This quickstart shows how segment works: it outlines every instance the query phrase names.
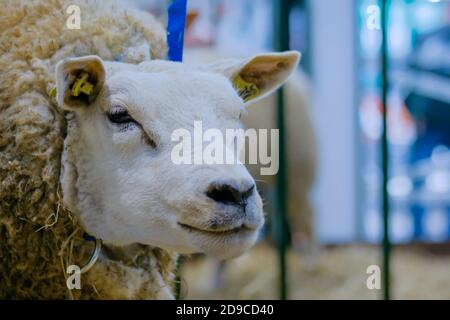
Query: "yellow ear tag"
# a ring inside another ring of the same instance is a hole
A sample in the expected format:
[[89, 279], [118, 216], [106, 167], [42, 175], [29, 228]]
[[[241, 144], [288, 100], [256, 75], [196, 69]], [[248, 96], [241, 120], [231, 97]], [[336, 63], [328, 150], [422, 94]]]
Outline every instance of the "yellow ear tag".
[[239, 75], [235, 77], [233, 82], [233, 86], [237, 91], [240, 97], [246, 102], [254, 98], [259, 95], [260, 89], [254, 84], [246, 81]]
[[57, 91], [56, 87], [54, 87], [50, 89], [48, 93], [50, 97], [55, 98], [57, 95]]
[[75, 97], [79, 96], [80, 92], [87, 94], [85, 95], [89, 95], [93, 92], [94, 85], [87, 81], [90, 74], [86, 73], [82, 73], [76, 80], [72, 88], [72, 96], [76, 96]]

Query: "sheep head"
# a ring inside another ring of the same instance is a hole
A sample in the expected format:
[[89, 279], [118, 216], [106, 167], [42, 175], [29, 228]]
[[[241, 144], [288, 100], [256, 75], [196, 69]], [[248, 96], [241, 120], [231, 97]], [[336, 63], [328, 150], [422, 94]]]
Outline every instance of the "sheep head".
[[221, 131], [241, 127], [240, 114], [248, 104], [270, 93], [283, 83], [298, 63], [299, 55], [296, 51], [276, 54], [262, 54], [243, 61], [222, 61], [210, 65], [194, 67], [167, 61], [148, 61], [137, 65], [102, 61], [97, 55], [63, 60], [56, 67], [57, 99], [58, 106], [67, 111], [68, 127], [62, 159], [61, 183], [65, 205], [76, 214], [87, 232], [109, 244], [122, 246], [138, 243], [155, 246], [184, 253], [200, 252], [223, 258], [237, 256], [253, 245], [264, 220], [261, 199], [255, 187], [255, 182], [242, 163], [228, 164], [175, 164], [171, 158], [175, 144], [171, 134], [180, 128], [193, 133], [195, 121], [201, 121], [203, 128], [215, 128]]

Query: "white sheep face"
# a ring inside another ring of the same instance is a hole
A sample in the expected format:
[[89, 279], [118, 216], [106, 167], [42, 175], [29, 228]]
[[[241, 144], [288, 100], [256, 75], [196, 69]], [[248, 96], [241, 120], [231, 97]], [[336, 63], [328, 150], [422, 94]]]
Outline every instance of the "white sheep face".
[[[133, 65], [116, 62], [103, 62], [100, 58], [93, 56], [64, 60], [58, 64], [56, 71], [58, 105], [68, 111], [68, 129], [62, 161], [61, 183], [65, 205], [77, 215], [86, 231], [108, 244], [121, 245], [140, 243], [185, 253], [200, 252], [223, 258], [237, 256], [254, 244], [258, 231], [263, 224], [262, 200], [255, 189], [255, 183], [243, 164], [223, 165], [176, 164], [170, 159], [174, 145], [171, 136], [175, 129], [183, 128], [192, 132], [195, 121], [202, 121], [203, 128], [231, 129], [241, 127], [239, 118], [245, 104], [232, 85], [230, 79], [243, 72], [259, 72], [259, 98], [273, 90], [284, 82], [299, 60], [299, 53], [289, 52], [284, 54], [257, 56], [246, 61], [229, 61], [203, 67], [189, 67], [179, 63], [163, 61], [154, 61]], [[82, 72], [88, 74], [88, 82], [93, 84], [92, 92], [73, 95], [72, 85]]]

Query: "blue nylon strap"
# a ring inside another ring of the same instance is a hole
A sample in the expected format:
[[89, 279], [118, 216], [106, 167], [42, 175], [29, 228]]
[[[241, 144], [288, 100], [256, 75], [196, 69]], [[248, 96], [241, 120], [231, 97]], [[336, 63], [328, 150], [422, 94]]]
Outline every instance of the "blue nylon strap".
[[169, 60], [181, 62], [183, 57], [183, 50], [184, 34], [186, 19], [186, 12], [187, 0], [173, 0], [168, 8], [168, 14], [167, 37], [167, 41], [169, 49], [168, 56]]
[[85, 232], [84, 232], [83, 236], [84, 240], [89, 241], [95, 242], [96, 240], [96, 238], [92, 236]]

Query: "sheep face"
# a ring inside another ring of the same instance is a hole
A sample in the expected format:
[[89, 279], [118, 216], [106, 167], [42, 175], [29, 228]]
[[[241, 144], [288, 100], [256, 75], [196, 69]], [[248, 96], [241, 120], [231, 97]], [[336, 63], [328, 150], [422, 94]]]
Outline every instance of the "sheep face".
[[[189, 67], [179, 63], [163, 61], [154, 61], [133, 65], [116, 62], [103, 62], [100, 58], [93, 56], [64, 60], [57, 65], [56, 72], [58, 105], [67, 111], [68, 128], [62, 160], [61, 182], [64, 204], [76, 214], [87, 232], [109, 244], [120, 245], [140, 243], [185, 253], [200, 252], [223, 258], [239, 255], [253, 244], [264, 221], [261, 198], [255, 188], [255, 182], [242, 163], [228, 164], [176, 164], [173, 160], [173, 149], [180, 142], [173, 139], [173, 133], [181, 129], [194, 135], [195, 122], [201, 121], [203, 129], [214, 128], [223, 131], [240, 127], [240, 115], [246, 105], [275, 89], [284, 82], [299, 60], [299, 53], [289, 52], [284, 54], [260, 55], [245, 61], [228, 61], [200, 67]], [[257, 86], [257, 91], [250, 98], [234, 87], [231, 80], [238, 77]]]

